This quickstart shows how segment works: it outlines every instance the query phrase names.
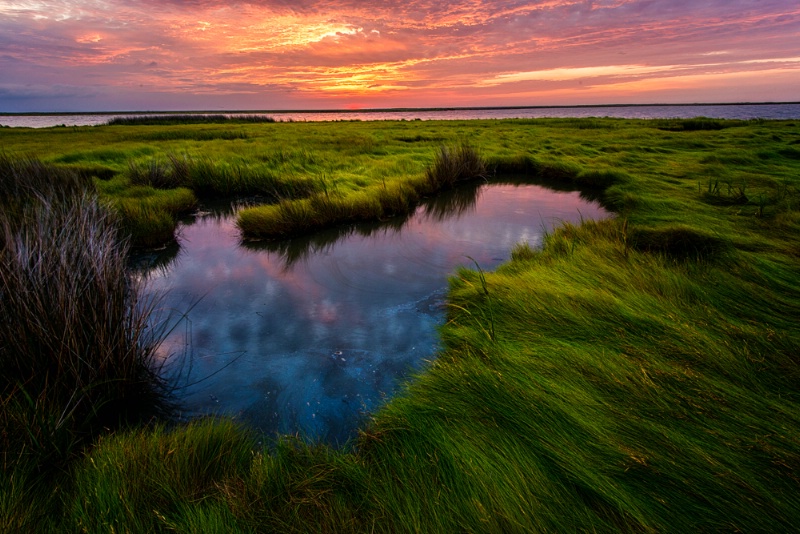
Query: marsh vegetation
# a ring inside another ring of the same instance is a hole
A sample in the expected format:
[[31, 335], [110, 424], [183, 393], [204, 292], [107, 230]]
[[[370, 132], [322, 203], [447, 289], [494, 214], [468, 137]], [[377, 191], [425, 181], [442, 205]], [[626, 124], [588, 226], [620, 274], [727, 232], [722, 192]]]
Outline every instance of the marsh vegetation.
[[[149, 344], [131, 341], [129, 287], [122, 284], [113, 310], [70, 287], [126, 278], [119, 270], [87, 278], [45, 275], [44, 305], [25, 317], [12, 306], [12, 274], [4, 274], [1, 356], [3, 368], [3, 473], [0, 488], [0, 520], [13, 530], [138, 531], [509, 531], [790, 531], [800, 522], [800, 331], [796, 320], [800, 304], [800, 129], [792, 121], [662, 121], [553, 119], [457, 122], [202, 124], [0, 131], [0, 140], [10, 161], [33, 156], [65, 188], [94, 188], [100, 222], [91, 228], [118, 228], [102, 221], [118, 220], [123, 233], [140, 244], [170, 239], [177, 215], [191, 209], [198, 198], [229, 192], [269, 203], [240, 212], [239, 224], [247, 237], [247, 216], [274, 228], [254, 236], [287, 235], [354, 219], [387, 217], [434, 193], [426, 177], [442, 147], [474, 146], [489, 172], [521, 172], [533, 177], [595, 187], [615, 219], [565, 224], [547, 235], [541, 250], [522, 244], [513, 249], [511, 260], [493, 272], [460, 268], [451, 279], [448, 311], [438, 358], [371, 419], [354, 442], [340, 450], [287, 437], [266, 439], [230, 421], [199, 421], [175, 427], [156, 425], [121, 430], [92, 419], [88, 406], [114, 406], [112, 401], [70, 404], [86, 392], [82, 386], [47, 410], [42, 389], [53, 384], [36, 373], [39, 346], [65, 347], [68, 366], [85, 373], [84, 355], [110, 345], [116, 354], [137, 354]], [[56, 262], [43, 273], [63, 273], [61, 236], [70, 224], [48, 223], [49, 215], [15, 194], [4, 196], [3, 272], [13, 273], [24, 236], [41, 227], [43, 248], [20, 263], [25, 269]], [[133, 170], [161, 164], [175, 172], [175, 162], [214, 161], [213, 183], [225, 168], [234, 184], [205, 189], [166, 175], [151, 183], [135, 182]], [[81, 345], [39, 342], [27, 329], [84, 315], [99, 323], [125, 326], [121, 337], [81, 328], [89, 341]], [[106, 242], [88, 230], [71, 249], [120, 251], [114, 229]], [[35, 437], [53, 421], [68, 429], [58, 447]], [[131, 384], [140, 383], [141, 367], [134, 364]]]
[[[2, 487], [4, 505], [13, 505], [13, 497], [5, 491], [30, 491], [18, 477], [35, 480], [57, 470], [100, 434], [166, 414], [168, 396], [153, 357], [161, 337], [147, 321], [155, 303], [144, 298], [134, 280], [128, 275], [128, 245], [117, 224], [119, 215], [98, 200], [90, 181], [69, 170], [59, 169], [34, 159], [13, 160], [0, 155], [0, 332], [0, 462], [4, 477]], [[24, 529], [26, 523], [6, 507], [0, 516], [7, 530]]]
[[459, 265], [471, 264], [468, 255], [478, 261], [483, 269], [492, 269], [508, 258], [511, 247], [520, 240], [539, 245], [543, 233], [566, 221], [605, 218], [609, 213], [577, 191], [560, 191], [509, 179], [471, 182], [422, 201], [414, 212], [383, 221], [337, 226], [291, 239], [242, 242], [235, 226], [237, 206], [202, 205], [198, 213], [181, 221], [179, 247], [136, 254], [136, 264], [153, 294], [163, 294], [163, 307], [180, 310], [197, 301], [161, 347], [183, 418], [226, 413], [263, 432], [296, 434], [336, 446], [353, 439], [362, 423], [396, 392], [399, 384], [433, 358], [438, 347], [437, 327], [443, 322], [447, 279]]

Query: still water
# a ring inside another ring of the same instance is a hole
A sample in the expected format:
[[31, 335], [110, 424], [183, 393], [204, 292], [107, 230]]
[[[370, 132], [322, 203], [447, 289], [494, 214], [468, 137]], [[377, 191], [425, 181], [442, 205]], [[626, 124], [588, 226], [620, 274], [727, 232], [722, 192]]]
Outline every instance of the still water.
[[443, 321], [447, 281], [459, 265], [474, 266], [470, 256], [484, 269], [491, 269], [509, 258], [511, 248], [520, 241], [540, 246], [544, 232], [563, 221], [604, 218], [608, 214], [586, 194], [517, 183], [494, 183], [461, 188], [420, 205], [413, 214], [378, 224], [339, 227], [303, 238], [276, 242], [242, 243], [235, 225], [235, 208], [201, 212], [185, 222], [180, 231], [179, 247], [139, 260], [149, 265], [142, 272], [151, 293], [166, 293], [161, 305], [164, 312], [185, 313], [161, 349], [167, 375], [182, 406], [182, 418], [214, 413], [233, 416], [266, 433], [294, 433], [336, 444], [352, 438], [360, 422], [396, 391], [404, 379], [434, 357], [438, 342], [437, 328]]
[[[211, 114], [244, 115], [267, 115], [279, 121], [394, 120], [453, 120], [572, 117], [576, 118], [605, 117], [640, 119], [708, 117], [722, 119], [800, 119], [800, 103], [783, 104], [721, 104], [691, 105], [657, 105], [558, 107], [499, 108], [404, 110], [344, 111], [278, 111], [262, 112], [207, 111]], [[112, 113], [32, 115], [0, 115], [0, 126], [40, 128], [44, 127], [101, 125], [116, 117], [128, 115], [159, 115], [155, 113]]]

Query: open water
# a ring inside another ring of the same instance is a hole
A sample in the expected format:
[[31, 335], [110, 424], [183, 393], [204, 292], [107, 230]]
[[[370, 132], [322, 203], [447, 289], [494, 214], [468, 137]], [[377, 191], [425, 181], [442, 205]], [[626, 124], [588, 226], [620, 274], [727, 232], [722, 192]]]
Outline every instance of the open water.
[[[447, 109], [415, 110], [335, 111], [272, 111], [263, 112], [209, 111], [202, 113], [234, 115], [266, 115], [279, 121], [416, 120], [455, 120], [566, 117], [608, 117], [641, 119], [706, 117], [724, 119], [800, 119], [800, 103], [783, 104], [716, 104], [694, 105], [641, 105], [619, 106], [556, 107]], [[7, 115], [0, 115], [0, 126], [41, 128], [59, 126], [79, 126], [103, 124], [115, 117], [135, 115], [160, 115], [152, 112], [119, 113]]]
[[242, 243], [235, 225], [235, 208], [202, 211], [182, 224], [178, 247], [142, 258], [141, 273], [153, 294], [165, 294], [161, 307], [175, 312], [172, 319], [178, 324], [161, 349], [166, 371], [186, 418], [217, 413], [235, 417], [268, 434], [295, 433], [332, 443], [342, 443], [353, 437], [357, 428], [386, 398], [395, 394], [403, 380], [435, 356], [449, 278], [459, 265], [492, 269], [509, 258], [512, 247], [521, 241], [539, 247], [544, 233], [562, 221], [603, 218], [608, 214], [588, 195], [520, 183], [465, 186], [426, 202], [410, 215], [380, 223], [334, 228], [301, 238], [278, 242]]

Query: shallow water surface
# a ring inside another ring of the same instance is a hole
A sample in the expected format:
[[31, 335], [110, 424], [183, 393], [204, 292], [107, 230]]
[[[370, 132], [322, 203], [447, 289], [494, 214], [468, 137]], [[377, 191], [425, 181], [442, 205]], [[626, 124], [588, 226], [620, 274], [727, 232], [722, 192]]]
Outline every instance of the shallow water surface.
[[[723, 119], [800, 119], [800, 103], [789, 103], [723, 104], [631, 105], [553, 107], [473, 108], [400, 110], [379, 110], [283, 111], [256, 112], [250, 111], [209, 111], [204, 114], [251, 115], [265, 115], [280, 121], [329, 121], [428, 120], [518, 119], [531, 118], [565, 118], [613, 117], [631, 119], [659, 119], [704, 117]], [[0, 115], [0, 126], [39, 128], [59, 126], [89, 126], [102, 125], [115, 118], [136, 115], [162, 115], [152, 112], [128, 113], [90, 113], [14, 115]]]
[[509, 258], [511, 248], [521, 241], [540, 246], [543, 232], [564, 220], [597, 219], [608, 215], [597, 203], [576, 192], [557, 191], [536, 185], [490, 184], [459, 189], [419, 206], [414, 214], [382, 223], [337, 228], [289, 241], [242, 244], [235, 223], [234, 210], [199, 213], [181, 228], [178, 252], [165, 252], [146, 273], [149, 292], [166, 292], [162, 308], [186, 314], [161, 348], [167, 375], [176, 389], [184, 418], [211, 413], [232, 415], [265, 432], [295, 433], [333, 443], [342, 443], [354, 436], [358, 424], [399, 388], [403, 380], [433, 357], [438, 344], [437, 327], [443, 321], [447, 279], [459, 265], [474, 267], [471, 257], [484, 269], [491, 269]]

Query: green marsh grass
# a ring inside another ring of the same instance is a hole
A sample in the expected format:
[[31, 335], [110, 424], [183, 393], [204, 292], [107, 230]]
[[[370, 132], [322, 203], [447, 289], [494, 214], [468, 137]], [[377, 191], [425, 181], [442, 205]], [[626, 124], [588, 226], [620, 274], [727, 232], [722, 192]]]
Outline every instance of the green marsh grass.
[[119, 225], [134, 246], [159, 246], [173, 239], [177, 220], [182, 215], [196, 208], [198, 200], [192, 191], [184, 187], [169, 189], [160, 189], [148, 184], [134, 184], [121, 175], [110, 180], [96, 182], [97, 189], [102, 198], [114, 209], [119, 218]]
[[16, 158], [6, 153], [0, 153], [0, 202], [6, 214], [6, 219], [9, 223], [21, 217], [29, 198], [46, 198], [58, 201], [67, 199], [91, 189], [91, 182], [86, 176], [67, 168], [61, 168], [46, 164], [38, 159], [30, 157]]
[[384, 178], [380, 186], [374, 185], [352, 193], [329, 192], [324, 182], [322, 192], [298, 201], [283, 200], [277, 205], [251, 208], [240, 212], [237, 223], [245, 238], [282, 238], [298, 235], [338, 224], [378, 220], [407, 213], [417, 205], [421, 198], [452, 188], [459, 184], [480, 179], [485, 181], [489, 175], [487, 164], [477, 149], [465, 142], [452, 146], [441, 146], [435, 154], [433, 161], [425, 170], [424, 178], [407, 179], [403, 182], [393, 181], [388, 184]]
[[658, 128], [670, 131], [689, 131], [712, 130], [720, 130], [726, 128], [747, 124], [747, 121], [721, 120], [703, 117], [698, 117], [687, 119], [672, 119], [658, 120], [654, 121]]
[[399, 184], [395, 182], [388, 186], [374, 186], [345, 196], [338, 193], [318, 193], [307, 198], [296, 200], [285, 199], [276, 204], [248, 208], [238, 213], [237, 224], [245, 238], [283, 238], [295, 236], [336, 225], [379, 220], [408, 213], [422, 197], [420, 189], [428, 193], [427, 187], [418, 181], [407, 184]]
[[[792, 121], [699, 121], [665, 129], [660, 122], [593, 118], [495, 121], [239, 124], [247, 139], [175, 140], [152, 145], [128, 139], [152, 126], [36, 131], [0, 130], [0, 139], [10, 154], [37, 154], [45, 164], [104, 166], [119, 173], [109, 180], [92, 179], [109, 200], [137, 189], [123, 176], [129, 160], [143, 162], [173, 154], [210, 158], [215, 165], [264, 164], [282, 178], [315, 181], [319, 188], [242, 214], [286, 233], [310, 220], [332, 225], [351, 215], [383, 217], [416, 201], [432, 193], [425, 176], [441, 146], [455, 146], [465, 140], [485, 155], [488, 169], [567, 186], [587, 185], [618, 218], [563, 225], [547, 235], [541, 250], [524, 243], [511, 249], [511, 259], [493, 273], [463, 267], [452, 276], [441, 348], [429, 366], [371, 418], [355, 441], [341, 450], [288, 438], [255, 437], [229, 423], [205, 423], [107, 433], [70, 464], [68, 484], [27, 476], [34, 469], [22, 459], [1, 487], [1, 503], [16, 525], [86, 532], [124, 531], [441, 532], [600, 532], [793, 531], [800, 522], [800, 332], [796, 319], [800, 308], [800, 160], [794, 156], [800, 132]], [[302, 259], [302, 250], [285, 253]]]
[[[95, 453], [76, 466], [75, 494], [67, 509], [79, 530], [91, 532], [108, 531], [128, 531], [147, 532], [163, 530], [193, 531], [192, 524], [198, 521], [197, 528], [205, 532], [215, 523], [219, 526], [231, 526], [234, 519], [224, 499], [227, 484], [233, 484], [249, 474], [255, 454], [256, 441], [248, 431], [228, 421], [194, 421], [177, 431], [170, 431], [162, 425], [100, 439]], [[147, 514], [139, 514], [144, 507], [152, 511]]]

